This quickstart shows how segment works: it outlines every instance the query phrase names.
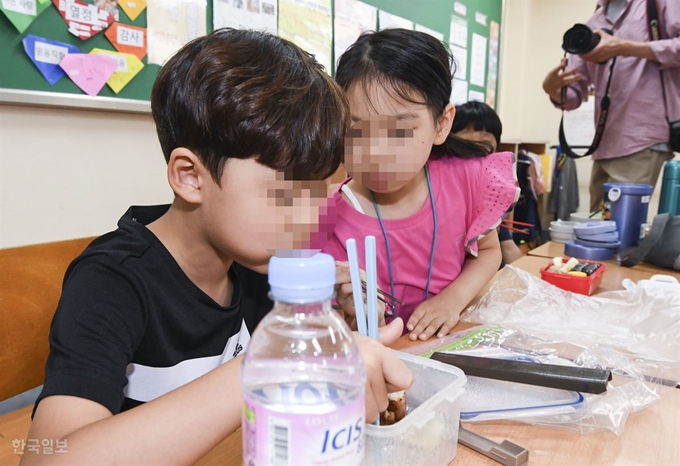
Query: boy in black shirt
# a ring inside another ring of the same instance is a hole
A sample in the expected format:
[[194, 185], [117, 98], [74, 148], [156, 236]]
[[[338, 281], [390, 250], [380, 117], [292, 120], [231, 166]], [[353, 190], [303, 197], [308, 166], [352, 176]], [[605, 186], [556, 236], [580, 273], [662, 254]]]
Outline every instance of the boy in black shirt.
[[[240, 356], [261, 317], [271, 309], [265, 272], [272, 253], [293, 249], [320, 249], [316, 243], [323, 240], [328, 203], [325, 180], [339, 167], [349, 110], [341, 91], [311, 56], [285, 40], [264, 33], [224, 29], [192, 41], [175, 54], [160, 71], [152, 92], [152, 111], [161, 145], [168, 164], [167, 177], [175, 196], [171, 206], [133, 207], [119, 220], [118, 229], [95, 240], [68, 268], [52, 328], [44, 388], [38, 400], [29, 438], [68, 440], [68, 454], [56, 456], [25, 454], [23, 464], [63, 461], [68, 464], [180, 464], [193, 463], [240, 426]], [[386, 392], [407, 389], [412, 379], [406, 367], [380, 344], [361, 338], [360, 345], [368, 370], [367, 419], [372, 420], [387, 407]], [[399, 337], [401, 322], [382, 330], [386, 341]]]

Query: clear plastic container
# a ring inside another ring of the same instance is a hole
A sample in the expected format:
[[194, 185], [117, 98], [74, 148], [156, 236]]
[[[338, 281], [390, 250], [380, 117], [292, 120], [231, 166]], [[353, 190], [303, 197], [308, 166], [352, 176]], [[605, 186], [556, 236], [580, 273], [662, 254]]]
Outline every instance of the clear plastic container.
[[405, 353], [397, 352], [398, 357], [409, 367], [414, 377], [414, 385], [406, 391], [407, 413], [405, 418], [390, 426], [366, 425], [365, 466], [393, 465], [397, 466], [446, 466], [456, 457], [461, 399], [467, 379], [464, 373], [458, 368], [435, 361]]
[[[519, 383], [471, 376], [468, 378], [465, 392], [461, 398], [461, 420], [466, 421], [483, 421], [488, 420], [511, 419], [572, 413], [581, 408], [584, 402], [584, 397], [578, 392]], [[498, 347], [487, 347], [461, 351], [455, 351], [451, 353], [473, 356], [522, 361], [539, 364], [542, 362], [533, 356]], [[554, 364], [576, 367], [574, 363], [566, 359], [557, 358], [549, 363]]]

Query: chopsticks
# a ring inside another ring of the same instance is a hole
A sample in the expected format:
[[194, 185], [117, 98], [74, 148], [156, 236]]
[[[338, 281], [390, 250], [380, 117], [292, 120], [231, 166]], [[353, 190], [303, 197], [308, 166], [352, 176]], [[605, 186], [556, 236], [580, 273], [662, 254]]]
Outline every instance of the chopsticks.
[[513, 224], [516, 225], [531, 227], [533, 227], [536, 225], [529, 223], [522, 222], [511, 220], [506, 219], [502, 222], [511, 225]]
[[505, 224], [501, 224], [500, 227], [512, 231], [520, 233], [529, 235], [530, 233], [524, 230], [519, 229], [511, 227]]
[[513, 231], [524, 234], [530, 234], [530, 233], [522, 229], [512, 227], [515, 225], [520, 226], [530, 227], [534, 227], [535, 225], [528, 223], [510, 220], [503, 220], [500, 226], [501, 227], [511, 231]]
[[[347, 239], [346, 244], [349, 264], [352, 289], [358, 330], [360, 334], [364, 335], [379, 341], [378, 325], [377, 302], [378, 298], [377, 277], [376, 246], [376, 241], [374, 236], [367, 236], [365, 239], [366, 289], [367, 303], [367, 312], [364, 308], [363, 293], [363, 283], [360, 277], [360, 271], [357, 248], [355, 239]], [[375, 425], [379, 425], [379, 418], [375, 421]]]
[[[385, 314], [394, 317], [395, 308], [394, 304], [403, 305], [402, 301], [378, 288], [377, 291], [377, 299], [385, 304], [387, 313]], [[362, 280], [361, 282], [363, 291], [366, 291], [366, 282]], [[390, 301], [386, 300], [389, 299]]]

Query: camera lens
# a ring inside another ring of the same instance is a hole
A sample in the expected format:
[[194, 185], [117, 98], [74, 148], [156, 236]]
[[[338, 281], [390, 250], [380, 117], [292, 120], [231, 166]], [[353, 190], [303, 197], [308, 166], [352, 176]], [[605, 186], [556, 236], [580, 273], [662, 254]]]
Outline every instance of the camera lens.
[[589, 52], [597, 46], [600, 40], [600, 36], [594, 33], [587, 25], [581, 24], [577, 24], [564, 33], [562, 48], [567, 52], [573, 54], [584, 54]]

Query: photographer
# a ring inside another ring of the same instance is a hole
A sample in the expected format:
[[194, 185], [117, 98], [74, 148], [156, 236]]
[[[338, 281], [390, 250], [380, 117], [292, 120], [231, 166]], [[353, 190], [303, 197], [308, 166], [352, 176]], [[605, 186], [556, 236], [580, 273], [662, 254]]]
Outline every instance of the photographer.
[[[599, 42], [591, 51], [571, 56], [547, 74], [542, 87], [556, 107], [571, 110], [578, 108], [588, 95], [589, 88], [594, 84], [596, 95], [596, 123], [601, 113], [600, 103], [605, 93], [612, 59], [616, 58], [609, 95], [611, 103], [606, 127], [599, 146], [593, 154], [593, 165], [590, 188], [590, 211], [600, 210], [603, 196], [603, 184], [607, 182], [631, 182], [655, 185], [664, 162], [674, 156], [669, 144], [670, 136], [669, 122], [680, 120], [680, 0], [599, 0], [598, 8], [587, 24], [599, 37]], [[648, 1], [656, 2], [659, 21], [660, 40], [652, 40], [648, 15]], [[567, 87], [564, 103], [562, 89]], [[613, 36], [602, 30], [613, 31]]]

